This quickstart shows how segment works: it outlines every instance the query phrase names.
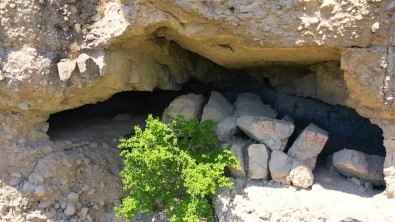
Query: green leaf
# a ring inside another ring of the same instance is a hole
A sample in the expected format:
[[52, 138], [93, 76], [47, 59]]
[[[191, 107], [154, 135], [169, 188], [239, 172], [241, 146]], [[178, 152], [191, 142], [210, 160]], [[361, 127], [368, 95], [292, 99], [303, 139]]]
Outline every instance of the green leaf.
[[120, 139], [118, 147], [125, 166], [121, 172], [123, 183], [123, 189], [130, 194], [123, 199], [121, 206], [115, 208], [117, 216], [123, 216], [128, 220], [139, 212], [145, 212], [154, 213], [156, 209], [160, 209], [171, 215], [170, 221], [196, 221], [205, 220], [210, 221], [214, 219], [214, 213], [210, 201], [219, 187], [233, 187], [231, 179], [224, 176], [224, 170], [226, 166], [239, 167], [237, 159], [231, 155], [230, 146], [224, 149], [218, 148], [218, 140], [213, 136], [215, 124], [212, 120], [199, 123], [196, 119], [186, 120], [180, 116], [173, 119], [170, 124], [161, 123], [159, 119], [149, 115], [146, 121], [146, 127], [142, 129], [136, 125], [134, 129], [134, 134], [129, 138]]

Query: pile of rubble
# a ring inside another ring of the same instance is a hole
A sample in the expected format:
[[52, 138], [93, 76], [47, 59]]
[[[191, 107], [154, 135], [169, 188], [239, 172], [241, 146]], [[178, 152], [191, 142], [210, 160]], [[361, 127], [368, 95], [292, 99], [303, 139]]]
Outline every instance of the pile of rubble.
[[[206, 101], [205, 97], [201, 95], [189, 94], [178, 97], [164, 110], [162, 120], [166, 122], [171, 117], [182, 115], [187, 119], [196, 118], [201, 121], [212, 120], [218, 123], [215, 132], [223, 147], [231, 146], [231, 153], [236, 156], [240, 163], [240, 168], [229, 168], [233, 177], [246, 177], [256, 180], [272, 180], [302, 188], [309, 188], [314, 182], [313, 171], [316, 165], [317, 158], [328, 140], [328, 132], [313, 124], [308, 125], [298, 136], [294, 143], [287, 149], [288, 138], [294, 133], [295, 125], [293, 119], [287, 115], [280, 119], [275, 119], [279, 114], [268, 105], [263, 104], [259, 96], [251, 93], [240, 93], [233, 105], [220, 93], [213, 91], [206, 105], [204, 105]], [[384, 185], [383, 172], [384, 157], [368, 155], [358, 151], [345, 149], [333, 154], [333, 156], [328, 158], [332, 167], [345, 176], [355, 177], [374, 185]]]

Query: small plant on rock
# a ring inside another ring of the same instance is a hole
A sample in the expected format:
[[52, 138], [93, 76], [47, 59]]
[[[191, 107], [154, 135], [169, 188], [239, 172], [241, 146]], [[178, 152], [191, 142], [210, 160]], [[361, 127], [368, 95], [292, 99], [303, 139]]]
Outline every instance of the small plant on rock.
[[146, 126], [144, 130], [135, 126], [135, 134], [129, 138], [121, 139], [118, 147], [122, 149], [121, 154], [124, 164], [124, 168], [121, 173], [123, 180], [123, 189], [129, 192], [129, 196], [124, 198], [121, 205], [115, 208], [118, 216], [123, 216], [128, 220], [139, 212], [154, 213], [156, 208], [163, 210], [171, 216], [170, 221], [187, 221], [196, 222], [202, 219], [210, 221], [214, 219], [214, 215], [211, 200], [217, 188], [222, 187], [232, 187], [233, 183], [230, 178], [224, 176], [224, 167], [229, 166], [238, 167], [238, 160], [231, 155], [230, 147], [223, 149], [217, 148], [218, 140], [213, 136], [214, 122], [210, 121], [199, 123], [196, 119], [185, 120], [181, 117], [177, 117], [169, 124], [165, 124], [150, 115], [146, 121]]

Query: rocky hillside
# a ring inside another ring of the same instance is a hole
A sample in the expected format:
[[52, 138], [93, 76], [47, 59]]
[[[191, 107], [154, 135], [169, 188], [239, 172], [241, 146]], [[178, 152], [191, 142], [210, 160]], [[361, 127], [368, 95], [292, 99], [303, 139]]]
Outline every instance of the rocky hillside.
[[[102, 129], [103, 134], [79, 134], [79, 142], [64, 138], [58, 141], [50, 140], [47, 134], [50, 127], [48, 120], [51, 114], [106, 100], [116, 93], [126, 91], [178, 90], [191, 79], [207, 84], [221, 84], [238, 75], [250, 76], [258, 83], [269, 84], [273, 89], [298, 96], [314, 98], [330, 104], [349, 107], [382, 129], [386, 153], [383, 170], [386, 189], [383, 193], [389, 198], [395, 197], [395, 110], [394, 99], [395, 51], [395, 0], [275, 0], [221, 1], [103, 0], [2, 0], [0, 6], [0, 221], [38, 221], [55, 220], [88, 221], [92, 220], [113, 221], [113, 207], [121, 197], [118, 154], [114, 149], [117, 138], [127, 133], [127, 127], [118, 122], [114, 131]], [[142, 123], [139, 119], [126, 123], [131, 124]]]

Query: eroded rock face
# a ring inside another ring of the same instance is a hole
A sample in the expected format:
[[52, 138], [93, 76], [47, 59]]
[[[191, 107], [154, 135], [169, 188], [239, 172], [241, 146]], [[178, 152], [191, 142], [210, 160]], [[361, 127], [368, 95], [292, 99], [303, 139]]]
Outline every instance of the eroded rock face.
[[[279, 1], [251, 1], [240, 3], [213, 1], [208, 4], [204, 1], [155, 1], [149, 4], [144, 1], [110, 2], [103, 3], [101, 15], [97, 13], [98, 2], [93, 0], [81, 1], [1, 1], [0, 6], [0, 123], [0, 178], [17, 167], [27, 175], [43, 155], [53, 152], [51, 145], [41, 149], [39, 145], [48, 144], [48, 126], [46, 122], [50, 114], [107, 99], [117, 92], [132, 90], [150, 91], [156, 88], [167, 90], [179, 89], [182, 84], [193, 78], [206, 83], [217, 82], [232, 75], [224, 68], [237, 68], [261, 66], [275, 62], [308, 65], [326, 61], [330, 62], [310, 71], [317, 74], [303, 76], [302, 80], [295, 82], [296, 93], [303, 96], [311, 96], [333, 104], [340, 104], [353, 108], [360, 114], [376, 122], [384, 130], [384, 143], [387, 150], [384, 166], [384, 172], [388, 196], [395, 196], [395, 117], [393, 85], [395, 61], [393, 13], [395, 6], [392, 1]], [[14, 215], [14, 221], [45, 220], [41, 215], [31, 212], [26, 216]], [[19, 205], [14, 201], [27, 202], [28, 196], [18, 200], [13, 197], [9, 205]], [[16, 158], [25, 164], [16, 166], [8, 163]], [[109, 219], [102, 212], [95, 214], [94, 218]], [[340, 70], [333, 69], [332, 64], [340, 61]], [[7, 183], [0, 191], [10, 188]], [[19, 179], [14, 177], [13, 184], [17, 184]]]
[[379, 156], [373, 155], [368, 155], [358, 151], [346, 149], [337, 152], [333, 154], [333, 163], [336, 169], [341, 173], [348, 177], [354, 176], [378, 186], [384, 185], [384, 177], [383, 170], [384, 158]]

